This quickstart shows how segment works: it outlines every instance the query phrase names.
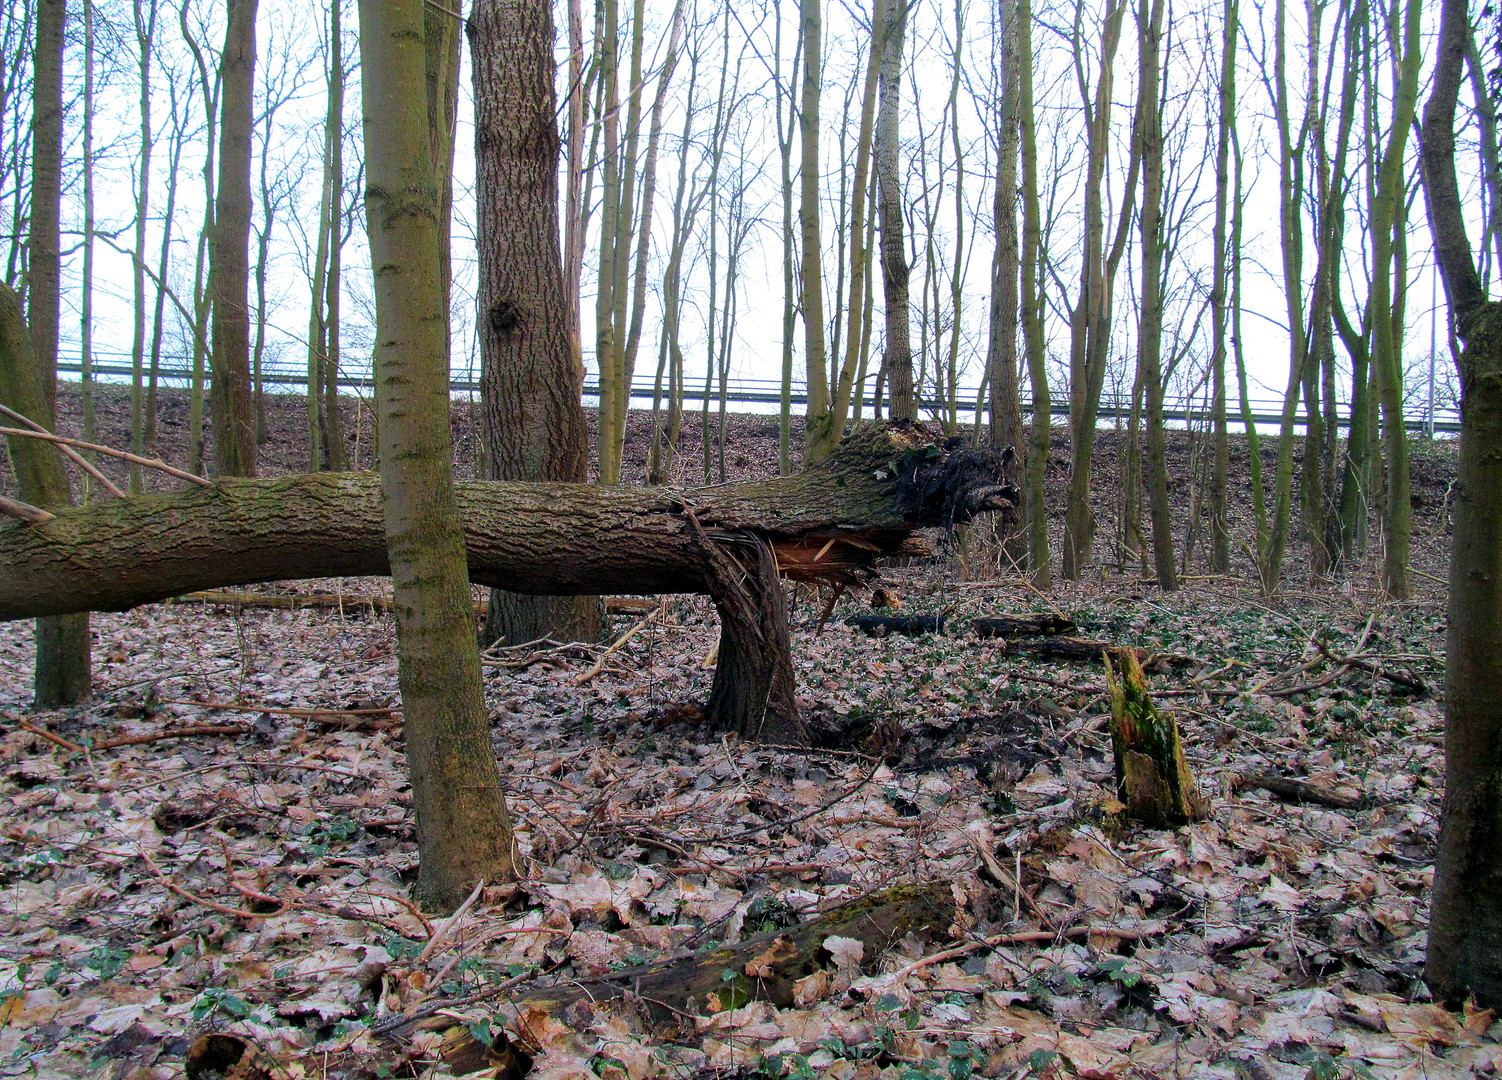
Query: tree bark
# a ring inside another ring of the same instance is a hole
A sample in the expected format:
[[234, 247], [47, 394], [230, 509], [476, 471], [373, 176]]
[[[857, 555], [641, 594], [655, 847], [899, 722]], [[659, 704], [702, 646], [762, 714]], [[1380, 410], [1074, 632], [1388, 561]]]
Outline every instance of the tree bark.
[[889, 391], [889, 414], [893, 419], [916, 418], [913, 378], [909, 301], [909, 266], [906, 253], [901, 182], [899, 120], [901, 74], [908, 5], [906, 0], [886, 0], [888, 8], [879, 90], [879, 108], [874, 150], [879, 191], [880, 247], [885, 313], [886, 343], [883, 366]]
[[[33, 134], [31, 208], [28, 242], [28, 307], [32, 333], [28, 333], [18, 299], [7, 289], [0, 299], [0, 317], [6, 324], [0, 331], [0, 398], [50, 430], [55, 424], [56, 369], [60, 326], [60, 244], [61, 159], [63, 126], [62, 73], [66, 12], [64, 0], [44, 0], [38, 5], [33, 63]], [[37, 619], [35, 630], [36, 658], [33, 699], [38, 707], [72, 706], [87, 701], [91, 691], [89, 622], [86, 614]], [[30, 473], [30, 481], [22, 477], [21, 498], [43, 507], [71, 505], [72, 497], [57, 451], [30, 440], [20, 440], [25, 445], [11, 445], [11, 459], [19, 474]]]
[[[38, 617], [35, 628], [36, 662], [33, 685], [35, 705], [44, 708], [78, 705], [88, 700], [91, 692], [91, 639], [87, 611]], [[24, 320], [19, 297], [0, 282], [0, 401], [50, 429], [54, 420], [46, 404], [30, 333]], [[7, 444], [20, 498], [37, 507], [54, 511], [73, 504], [69, 482], [57, 450], [36, 439], [10, 438]]]
[[1164, 387], [1161, 366], [1162, 314], [1162, 271], [1164, 252], [1162, 201], [1164, 159], [1162, 121], [1159, 111], [1160, 41], [1166, 0], [1143, 0], [1138, 14], [1139, 36], [1140, 95], [1137, 123], [1138, 155], [1142, 163], [1143, 186], [1140, 222], [1142, 251], [1141, 278], [1141, 310], [1139, 326], [1139, 364], [1146, 401], [1145, 482], [1151, 522], [1153, 558], [1159, 588], [1166, 593], [1179, 588], [1171, 519], [1163, 412]]
[[1482, 1007], [1502, 1007], [1502, 463], [1495, 449], [1502, 444], [1502, 305], [1486, 302], [1467, 237], [1454, 166], [1454, 116], [1464, 54], [1471, 35], [1466, 0], [1444, 0], [1433, 88], [1424, 111], [1421, 151], [1430, 224], [1456, 331], [1465, 346], [1460, 358], [1462, 426], [1453, 514], [1454, 526], [1449, 583], [1446, 678], [1446, 786], [1436, 858], [1425, 978], [1437, 996], [1458, 1001], [1474, 996]]
[[39, 0], [36, 14], [32, 80], [33, 102], [30, 221], [27, 244], [28, 270], [27, 314], [33, 337], [34, 361], [48, 415], [55, 409], [57, 352], [60, 322], [60, 219], [63, 124], [62, 78], [66, 0]]
[[361, 0], [362, 75], [367, 184], [366, 207], [376, 290], [375, 390], [379, 423], [381, 536], [392, 574], [398, 640], [399, 678], [418, 832], [420, 875], [414, 891], [422, 902], [447, 910], [459, 905], [478, 881], [514, 878], [511, 826], [492, 749], [464, 558], [462, 524], [452, 476], [448, 396], [448, 336], [441, 261], [442, 210], [430, 154], [424, 74], [423, 5], [420, 0]]
[[220, 62], [221, 108], [219, 167], [208, 289], [212, 297], [211, 408], [217, 473], [228, 476], [254, 476], [256, 467], [255, 425], [251, 382], [248, 298], [252, 138], [253, 128], [256, 0], [229, 0], [225, 45]]
[[[799, 14], [803, 38], [803, 73], [800, 121], [801, 140], [799, 225], [802, 245], [801, 280], [805, 346], [807, 417], [820, 417], [828, 411], [829, 403], [823, 296], [819, 198], [820, 168], [820, 93], [822, 82], [822, 27], [821, 0], [799, 0]], [[814, 425], [806, 425], [804, 436], [805, 464], [815, 464], [829, 453], [829, 448]]]
[[[584, 482], [588, 475], [588, 439], [581, 399], [583, 372], [571, 349], [558, 216], [558, 163], [560, 143], [555, 116], [554, 30], [550, 5], [532, 0], [479, 0], [468, 22], [475, 88], [482, 416], [487, 476], [499, 480]], [[498, 590], [492, 593], [486, 635], [515, 644], [540, 638], [593, 641], [600, 637], [600, 615], [596, 598], [528, 596]]]

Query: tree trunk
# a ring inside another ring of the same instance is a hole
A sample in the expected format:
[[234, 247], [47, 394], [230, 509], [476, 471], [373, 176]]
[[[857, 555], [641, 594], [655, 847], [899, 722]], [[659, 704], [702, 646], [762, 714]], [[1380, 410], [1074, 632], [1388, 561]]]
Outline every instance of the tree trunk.
[[[822, 417], [830, 408], [825, 339], [819, 201], [820, 163], [819, 114], [822, 77], [821, 0], [800, 0], [799, 13], [803, 39], [803, 74], [800, 122], [801, 139], [799, 224], [802, 247], [801, 278], [804, 329], [807, 402], [804, 415], [810, 418]], [[804, 435], [804, 464], [815, 464], [830, 452], [815, 424], [807, 424]]]
[[255, 25], [258, 0], [229, 0], [225, 44], [219, 68], [222, 85], [218, 180], [208, 288], [213, 301], [211, 367], [211, 420], [213, 425], [216, 472], [228, 476], [254, 476], [256, 448], [253, 400], [250, 372], [248, 297], [252, 138], [254, 101]]
[[[556, 483], [471, 482], [455, 485], [465, 521], [469, 577], [474, 583], [539, 595], [694, 592], [711, 594], [725, 619], [726, 635], [710, 718], [715, 725], [751, 735], [790, 732], [790, 699], [783, 696], [787, 624], [764, 547], [769, 545], [777, 570], [793, 580], [848, 584], [868, 576], [877, 557], [904, 552], [912, 530], [927, 525], [951, 525], [1008, 504], [997, 456], [980, 450], [941, 455], [930, 432], [915, 424], [866, 429], [848, 439], [825, 464], [779, 480], [737, 483], [683, 492]], [[260, 480], [224, 480], [214, 487], [98, 504], [61, 513], [43, 525], [0, 524], [0, 620], [86, 610], [117, 610], [200, 589], [285, 579], [384, 574], [394, 565], [383, 538], [377, 480], [367, 474], [324, 474]], [[383, 462], [391, 456], [386, 419], [382, 420]]]
[[1446, 786], [1436, 858], [1425, 978], [1436, 996], [1459, 1002], [1473, 996], [1483, 1008], [1502, 1008], [1502, 463], [1495, 449], [1502, 444], [1502, 305], [1487, 302], [1471, 254], [1455, 172], [1454, 117], [1463, 61], [1471, 35], [1466, 0], [1444, 0], [1433, 87], [1424, 111], [1421, 153], [1430, 224], [1456, 332], [1465, 345], [1460, 358], [1462, 427], [1453, 514], [1454, 526], [1449, 583], [1446, 679]]
[[879, 89], [879, 107], [874, 151], [879, 193], [880, 249], [884, 296], [886, 338], [883, 365], [889, 395], [889, 414], [892, 419], [916, 419], [909, 310], [909, 266], [907, 258], [899, 161], [900, 150], [899, 121], [901, 73], [908, 5], [904, 0], [884, 0], [888, 6]]
[[[479, 0], [468, 22], [475, 90], [482, 411], [481, 423], [489, 478], [503, 480], [584, 482], [588, 475], [588, 438], [581, 399], [582, 373], [569, 345], [569, 314], [558, 234], [558, 164], [560, 144], [555, 116], [553, 26], [550, 6], [533, 0]], [[598, 602], [594, 597], [541, 597], [494, 591], [485, 634], [514, 644], [546, 637], [594, 642], [601, 635]]]
[[[50, 430], [55, 424], [56, 369], [60, 323], [60, 219], [63, 110], [61, 84], [66, 13], [64, 0], [42, 0], [38, 5], [33, 63], [33, 144], [27, 304], [33, 333], [28, 333], [17, 298], [8, 289], [2, 294], [5, 346], [0, 349], [0, 399]], [[86, 614], [37, 619], [34, 700], [38, 707], [77, 705], [87, 700], [91, 691], [89, 622]], [[25, 458], [33, 480], [22, 485], [21, 497], [42, 506], [65, 506], [72, 501], [67, 479], [55, 449], [23, 439], [32, 445], [11, 446], [12, 460], [20, 474]]]
[[398, 641], [399, 677], [418, 831], [420, 875], [414, 891], [422, 902], [448, 910], [458, 905], [479, 881], [514, 878], [511, 829], [491, 742], [464, 558], [462, 525], [452, 477], [448, 396], [448, 328], [444, 313], [441, 247], [442, 210], [431, 162], [424, 86], [423, 5], [419, 0], [360, 0], [368, 229], [376, 284], [375, 383], [380, 445], [382, 533], [393, 580]]
[[[1087, 116], [1087, 155], [1083, 210], [1084, 232], [1080, 293], [1071, 316], [1070, 382], [1069, 389], [1071, 456], [1062, 559], [1062, 573], [1067, 580], [1079, 580], [1090, 561], [1096, 522], [1089, 504], [1091, 465], [1100, 392], [1103, 385], [1110, 328], [1111, 276], [1103, 262], [1104, 242], [1103, 184], [1109, 146], [1114, 56], [1118, 46], [1126, 4], [1120, 0], [1111, 0], [1103, 13], [1099, 73], [1093, 104], [1085, 97]], [[1118, 226], [1118, 241], [1124, 240], [1124, 226], [1131, 216], [1131, 197], [1137, 169], [1134, 153]], [[1112, 257], [1113, 262], [1122, 247], [1117, 242]], [[1080, 82], [1082, 98], [1088, 89]]]
[[1021, 438], [1021, 420], [1017, 368], [1017, 346], [1019, 295], [1019, 251], [1016, 208], [1019, 134], [1018, 12], [1016, 0], [1007, 0], [1000, 7], [1002, 67], [997, 139], [998, 167], [993, 212], [996, 241], [993, 268], [988, 363], [990, 382], [990, 445], [997, 448], [1017, 445]]
[[1024, 499], [1028, 537], [1028, 566], [1034, 587], [1047, 592], [1052, 581], [1045, 490], [1045, 474], [1051, 447], [1052, 425], [1052, 405], [1047, 376], [1042, 294], [1039, 287], [1041, 230], [1032, 67], [1031, 0], [1019, 0], [1017, 10], [1020, 135], [1023, 176], [1023, 241], [1021, 265], [1022, 321], [1032, 399], [1032, 411], [1025, 465]]
[[[39, 0], [36, 13], [32, 79], [33, 105], [32, 125], [31, 200], [28, 239], [28, 271], [27, 312], [34, 345], [34, 361], [46, 412], [49, 416], [55, 409], [57, 356], [60, 322], [60, 215], [63, 125], [62, 74], [66, 15], [65, 0]], [[48, 423], [45, 417], [31, 417], [38, 422]]]
[[1162, 200], [1164, 158], [1162, 124], [1159, 113], [1160, 41], [1166, 0], [1143, 0], [1138, 14], [1139, 32], [1140, 93], [1137, 132], [1143, 179], [1142, 206], [1140, 220], [1142, 251], [1139, 338], [1139, 363], [1146, 403], [1144, 474], [1151, 523], [1153, 559], [1159, 589], [1166, 592], [1177, 590], [1178, 582], [1172, 531], [1163, 412], [1164, 385], [1161, 364], [1162, 318], [1162, 270], [1164, 255]]
[[1212, 326], [1211, 336], [1212, 422], [1214, 429], [1214, 462], [1211, 492], [1209, 570], [1214, 574], [1224, 574], [1230, 570], [1230, 535], [1226, 510], [1229, 481], [1229, 445], [1225, 372], [1229, 257], [1226, 240], [1229, 197], [1230, 128], [1234, 121], [1236, 86], [1235, 51], [1238, 34], [1238, 0], [1225, 0], [1221, 33], [1221, 62], [1219, 71], [1214, 221], [1212, 239], [1214, 264], [1210, 297]]
[[[36, 664], [34, 676], [34, 702], [39, 709], [77, 705], [87, 701], [91, 692], [91, 667], [89, 615], [84, 611], [36, 618]], [[20, 298], [0, 282], [0, 400], [34, 421], [51, 429], [53, 417], [47, 406], [30, 334], [22, 313]], [[72, 496], [61, 458], [55, 448], [35, 439], [11, 438], [7, 444], [20, 498], [41, 508], [53, 510], [72, 505]]]

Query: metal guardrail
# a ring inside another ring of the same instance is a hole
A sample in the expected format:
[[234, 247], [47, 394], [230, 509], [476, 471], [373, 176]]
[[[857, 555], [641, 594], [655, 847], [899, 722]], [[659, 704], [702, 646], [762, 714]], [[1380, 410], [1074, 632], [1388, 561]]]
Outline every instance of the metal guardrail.
[[[782, 400], [781, 383], [766, 380], [741, 379], [726, 383], [726, 403], [780, 406]], [[1180, 399], [1165, 399], [1164, 419], [1182, 422], [1205, 419], [1207, 409], [1202, 402]], [[1269, 400], [1250, 401], [1253, 423], [1259, 427], [1280, 425], [1282, 402]], [[305, 388], [306, 373], [263, 367], [262, 380], [266, 386]], [[1101, 421], [1125, 419], [1130, 415], [1130, 401], [1102, 396], [1098, 414]], [[1460, 430], [1458, 410], [1436, 409], [1432, 430], [1452, 434]], [[959, 390], [960, 414], [973, 420], [978, 388], [970, 387]], [[158, 380], [173, 383], [190, 383], [192, 370], [174, 367], [158, 369]], [[112, 378], [134, 376], [130, 366], [97, 364], [92, 367], [94, 375]], [[478, 379], [450, 376], [451, 393], [472, 393], [480, 391]], [[373, 390], [372, 376], [340, 376], [339, 386], [356, 390]], [[631, 401], [649, 403], [653, 397], [651, 387], [632, 386]], [[1428, 429], [1428, 417], [1409, 417], [1404, 422], [1409, 431], [1423, 432]], [[919, 396], [919, 412], [934, 413], [941, 404], [936, 398]], [[794, 385], [789, 399], [793, 406], [807, 405], [806, 391]], [[584, 399], [598, 399], [598, 383], [586, 378], [583, 389]], [[1066, 401], [1053, 403], [1050, 411], [1053, 417], [1068, 417], [1069, 409]], [[1228, 402], [1228, 420], [1237, 425], [1242, 419], [1236, 402]], [[58, 372], [81, 374], [81, 365], [58, 363]], [[703, 401], [703, 393], [685, 392], [685, 404]], [[1346, 411], [1339, 419], [1340, 428], [1349, 428], [1349, 406], [1342, 402]], [[711, 407], [717, 407], [719, 396], [717, 387], [710, 392]], [[1295, 419], [1295, 426], [1302, 430], [1305, 418], [1302, 409]], [[1031, 413], [1030, 401], [1022, 400], [1022, 413]], [[868, 390], [864, 400], [869, 405], [872, 393]]]

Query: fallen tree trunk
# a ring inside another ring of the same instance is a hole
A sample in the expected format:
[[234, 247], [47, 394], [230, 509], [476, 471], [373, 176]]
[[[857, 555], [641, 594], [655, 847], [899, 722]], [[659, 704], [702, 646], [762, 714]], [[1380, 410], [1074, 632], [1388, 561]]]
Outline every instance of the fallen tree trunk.
[[[472, 482], [458, 484], [471, 582], [514, 592], [549, 595], [708, 593], [720, 611], [724, 632], [709, 716], [712, 723], [764, 740], [802, 741], [793, 703], [786, 610], [773, 599], [777, 577], [844, 584], [871, 575], [876, 558], [901, 552], [915, 528], [960, 522], [1007, 504], [996, 455], [967, 449], [945, 455], [922, 425], [908, 423], [869, 428], [851, 437], [824, 464], [790, 477], [681, 491], [550, 483]], [[212, 487], [96, 503], [60, 511], [52, 521], [0, 523], [0, 620], [92, 610], [121, 610], [197, 590], [278, 580], [388, 574], [377, 476], [325, 473], [256, 480], [224, 478]]]

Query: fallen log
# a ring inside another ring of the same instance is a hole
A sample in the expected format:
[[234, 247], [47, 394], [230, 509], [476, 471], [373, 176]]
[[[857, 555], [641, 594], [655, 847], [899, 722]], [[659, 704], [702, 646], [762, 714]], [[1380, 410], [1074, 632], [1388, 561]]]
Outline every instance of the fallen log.
[[846, 624], [871, 637], [882, 637], [892, 634], [907, 636], [942, 633], [945, 625], [945, 617], [941, 614], [900, 616], [866, 615], [853, 616], [846, 619]]
[[[753, 937], [734, 945], [617, 971], [598, 979], [546, 986], [508, 995], [507, 1003], [520, 1010], [536, 1010], [556, 1015], [579, 1003], [590, 1004], [631, 995], [653, 1022], [675, 1024], [692, 1015], [738, 1007], [761, 999], [783, 1008], [793, 1004], [793, 983], [828, 965], [825, 943], [831, 937], [850, 938], [862, 942], [862, 971], [875, 971], [885, 950], [910, 935], [932, 941], [945, 937], [956, 914], [949, 882], [916, 885], [896, 886], [847, 903], [794, 927]], [[452, 1028], [453, 1021], [430, 1007], [407, 1017], [394, 1017], [377, 1025], [376, 1034], [388, 1038], [408, 1035], [417, 1027]], [[477, 1052], [472, 1041], [456, 1034], [455, 1055]]]
[[1066, 616], [1054, 613], [1028, 614], [1026, 615], [978, 618], [971, 620], [971, 629], [976, 636], [984, 638], [1004, 638], [1020, 636], [1044, 636], [1048, 637], [1071, 634], [1077, 629], [1077, 624]]
[[1045, 658], [1090, 663], [1100, 662], [1103, 654], [1120, 664], [1129, 655], [1147, 671], [1160, 672], [1173, 668], [1192, 667], [1204, 663], [1196, 658], [1177, 654], [1164, 654], [1137, 647], [1116, 645], [1109, 642], [1088, 640], [1064, 636], [1055, 636], [1032, 642], [1009, 642], [1008, 652], [1037, 656]]
[[[996, 454], [971, 449], [945, 453], [922, 424], [900, 423], [866, 428], [852, 436], [824, 463], [794, 476], [681, 491], [552, 483], [468, 482], [457, 485], [473, 583], [538, 595], [708, 593], [717, 605], [724, 633], [707, 715], [714, 725], [775, 742], [806, 741], [793, 702], [787, 619], [777, 578], [845, 585], [871, 576], [876, 559], [901, 551], [918, 527], [951, 525], [1008, 505]], [[211, 487], [98, 502], [60, 510], [49, 522], [0, 522], [0, 621], [90, 610], [121, 610], [197, 590], [302, 578], [380, 575], [389, 573], [378, 480], [374, 474], [328, 473], [263, 479], [221, 479]]]
[[[223, 590], [208, 590], [183, 594], [171, 599], [174, 604], [196, 604], [244, 609], [300, 610], [307, 609], [356, 610], [364, 609], [386, 614], [393, 610], [393, 597], [384, 594], [272, 593], [242, 593]], [[661, 602], [655, 597], [602, 597], [604, 612], [610, 615], [643, 615], [657, 608]], [[489, 608], [485, 602], [476, 602], [475, 615], [483, 617]]]

